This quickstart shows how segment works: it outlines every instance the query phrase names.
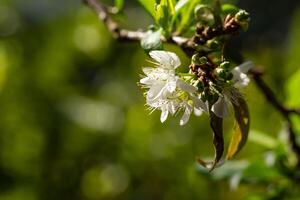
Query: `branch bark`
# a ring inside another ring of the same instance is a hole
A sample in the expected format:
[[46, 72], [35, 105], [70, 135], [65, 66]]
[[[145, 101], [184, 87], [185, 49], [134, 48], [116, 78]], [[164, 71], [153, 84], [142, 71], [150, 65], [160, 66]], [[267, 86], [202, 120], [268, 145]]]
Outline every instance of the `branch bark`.
[[[289, 135], [289, 139], [291, 148], [297, 157], [297, 168], [300, 169], [300, 147], [296, 140], [296, 132], [293, 127], [293, 124], [291, 119], [291, 115], [295, 114], [300, 116], [300, 109], [289, 108], [279, 101], [276, 96], [272, 89], [268, 86], [262, 78], [264, 73], [256, 69], [250, 70], [250, 72], [256, 85], [259, 90], [264, 96], [269, 103], [279, 112], [288, 124]], [[110, 9], [101, 3], [96, 0], [82, 0], [97, 13], [100, 20], [106, 25], [108, 29], [111, 33], [114, 38], [120, 41], [129, 42], [139, 42], [142, 40], [146, 33], [141, 30], [136, 31], [132, 31], [120, 28], [118, 23], [113, 20], [111, 16]], [[192, 39], [177, 36], [173, 36], [168, 39], [162, 38], [162, 42], [178, 45], [188, 56], [192, 55], [195, 50], [195, 46]]]

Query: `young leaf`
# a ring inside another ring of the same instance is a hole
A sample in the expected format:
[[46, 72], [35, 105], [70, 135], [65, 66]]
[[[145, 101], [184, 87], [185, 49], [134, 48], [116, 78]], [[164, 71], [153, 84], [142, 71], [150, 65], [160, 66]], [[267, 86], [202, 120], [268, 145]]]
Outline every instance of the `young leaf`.
[[248, 108], [246, 101], [241, 97], [236, 97], [236, 102], [232, 102], [233, 108], [234, 108], [235, 118], [235, 126], [233, 135], [231, 139], [226, 158], [229, 160], [230, 159], [234, 156], [242, 149], [246, 142], [248, 137], [250, 122], [250, 120]]
[[175, 4], [174, 0], [168, 0], [168, 8], [171, 15], [172, 17], [175, 13]]
[[175, 7], [175, 11], [178, 12], [183, 8], [184, 8], [184, 7], [188, 2], [189, 4], [189, 0], [179, 0]]
[[221, 8], [222, 12], [223, 15], [227, 15], [230, 14], [235, 15], [240, 9], [234, 5], [230, 4], [223, 4]]
[[157, 6], [156, 13], [156, 22], [165, 30], [167, 30], [168, 27], [169, 17], [168, 5], [167, 0], [162, 0], [160, 4]]
[[172, 30], [173, 22], [171, 17], [175, 15], [175, 11], [174, 0], [161, 0], [159, 5], [156, 7], [156, 11], [155, 13], [156, 17], [156, 21], [163, 29], [163, 35], [167, 37], [169, 36]]
[[123, 9], [124, 5], [124, 0], [115, 0], [115, 6], [118, 10], [119, 11]]
[[[183, 13], [182, 18], [181, 20], [177, 31], [180, 33], [181, 33], [187, 29], [187, 28], [190, 24], [191, 23], [194, 12], [195, 7], [203, 1], [200, 0], [190, 0], [184, 4], [184, 7], [186, 7], [186, 9], [184, 9], [184, 15]], [[180, 9], [176, 12], [178, 12], [183, 9]]]
[[138, 0], [140, 3], [150, 15], [154, 18], [155, 18], [155, 12], [156, 0]]

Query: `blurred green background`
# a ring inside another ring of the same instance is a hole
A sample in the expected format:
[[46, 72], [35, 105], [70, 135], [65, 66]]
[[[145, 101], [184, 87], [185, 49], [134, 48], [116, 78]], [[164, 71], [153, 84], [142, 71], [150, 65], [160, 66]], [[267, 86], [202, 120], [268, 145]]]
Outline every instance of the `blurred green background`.
[[[245, 148], [237, 158], [210, 174], [195, 164], [196, 155], [210, 159], [213, 155], [212, 137], [207, 116], [198, 118], [193, 116], [186, 126], [180, 127], [178, 118], [171, 118], [162, 125], [159, 120], [159, 112], [154, 112], [151, 116], [146, 109], [142, 92], [137, 85], [142, 66], [148, 66], [147, 57], [138, 44], [121, 44], [113, 40], [103, 24], [99, 22], [95, 13], [78, 0], [1, 0], [0, 5], [0, 200], [80, 200], [117, 199], [144, 200], [161, 199], [165, 200], [184, 199], [299, 199], [300, 194], [299, 181], [288, 175], [289, 168], [282, 169], [279, 161], [284, 156], [284, 163], [292, 165], [296, 159], [287, 147], [285, 125], [278, 113], [267, 103], [252, 83], [244, 92], [249, 104], [252, 120], [250, 138]], [[300, 9], [298, 0], [241, 0], [237, 4], [251, 13], [252, 19], [249, 31], [234, 39], [231, 45], [245, 56], [266, 70], [265, 80], [274, 88], [279, 99], [291, 106], [300, 106]], [[126, 2], [125, 12], [126, 16], [121, 22], [123, 27], [135, 29], [147, 27], [151, 22], [150, 18], [134, 0]], [[188, 66], [189, 60], [179, 49], [173, 46], [166, 46], [167, 49], [177, 52], [183, 62], [183, 66]], [[225, 122], [226, 138], [230, 137], [233, 120], [228, 118]], [[300, 133], [300, 120], [295, 118], [295, 124]]]

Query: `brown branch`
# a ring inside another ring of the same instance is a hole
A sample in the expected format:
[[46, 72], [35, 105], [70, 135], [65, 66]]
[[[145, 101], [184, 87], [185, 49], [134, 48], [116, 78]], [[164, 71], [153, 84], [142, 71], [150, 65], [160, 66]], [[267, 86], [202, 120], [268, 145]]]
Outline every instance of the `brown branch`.
[[[112, 13], [110, 11], [113, 9], [110, 9], [106, 6], [96, 0], [83, 0], [84, 2], [85, 3], [97, 13], [99, 18], [106, 26], [111, 33], [114, 38], [120, 41], [134, 42], [138, 42], [142, 40], [145, 36], [146, 34], [147, 33], [140, 30], [136, 31], [127, 30], [125, 29], [121, 29], [118, 23], [115, 22], [111, 16]], [[187, 38], [176, 36], [174, 36], [168, 39], [162, 37], [162, 41], [168, 43], [175, 44], [181, 47], [185, 52], [189, 54], [189, 50], [194, 48]]]
[[[263, 72], [253, 68], [250, 72], [256, 85], [265, 97], [268, 102], [281, 114], [286, 121], [288, 125], [289, 135], [289, 140], [293, 151], [297, 157], [297, 167], [300, 168], [300, 147], [296, 141], [296, 133], [293, 127], [291, 119], [291, 114], [296, 114], [300, 116], [300, 109], [295, 109], [289, 108], [283, 105], [277, 98], [275, 94], [270, 87], [266, 84], [262, 78]], [[92, 8], [98, 15], [100, 20], [106, 25], [108, 29], [111, 33], [113, 37], [120, 41], [135, 42], [140, 42], [147, 33], [140, 30], [138, 31], [132, 31], [120, 28], [118, 24], [112, 19], [111, 14], [111, 9], [105, 6], [101, 3], [96, 0], [83, 0], [86, 4]], [[162, 38], [163, 42], [174, 44], [182, 48], [184, 52], [188, 55], [192, 55], [195, 51], [196, 46], [193, 38], [189, 39], [177, 36], [173, 36], [168, 39]]]
[[119, 24], [117, 23], [112, 19], [110, 9], [109, 9], [101, 3], [96, 0], [82, 0], [97, 13], [99, 18], [106, 26], [111, 33], [113, 37], [121, 41], [132, 41], [134, 42], [139, 41], [144, 37], [145, 33], [141, 31], [131, 31], [124, 29], [120, 29]]

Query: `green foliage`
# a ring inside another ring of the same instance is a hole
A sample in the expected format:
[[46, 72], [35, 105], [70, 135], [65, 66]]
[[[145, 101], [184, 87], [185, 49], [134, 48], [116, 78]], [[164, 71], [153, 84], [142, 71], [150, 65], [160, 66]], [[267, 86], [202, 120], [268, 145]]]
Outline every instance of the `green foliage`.
[[222, 13], [225, 17], [225, 15], [231, 14], [235, 15], [239, 10], [239, 8], [234, 5], [230, 4], [222, 4], [221, 11], [222, 9]]
[[156, 0], [139, 0], [140, 3], [149, 14], [154, 18], [157, 16], [155, 16], [156, 12]]
[[115, 0], [115, 6], [119, 11], [123, 9], [124, 5], [124, 0]]

